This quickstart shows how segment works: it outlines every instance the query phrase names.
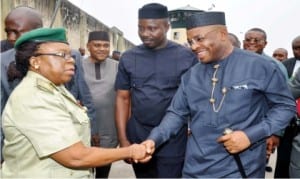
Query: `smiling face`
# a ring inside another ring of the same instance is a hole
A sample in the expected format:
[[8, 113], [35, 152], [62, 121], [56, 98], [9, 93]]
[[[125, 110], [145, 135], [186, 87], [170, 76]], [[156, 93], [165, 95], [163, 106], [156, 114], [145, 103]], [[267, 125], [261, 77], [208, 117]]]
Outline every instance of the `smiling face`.
[[138, 33], [141, 40], [146, 47], [153, 49], [157, 49], [161, 48], [165, 46], [167, 42], [167, 33], [169, 29], [169, 24], [167, 19], [139, 19], [138, 24]]
[[215, 61], [220, 60], [227, 56], [229, 52], [233, 47], [228, 39], [227, 31], [225, 27], [220, 26], [216, 25], [210, 25], [212, 26], [208, 26], [198, 27], [187, 30], [187, 39], [190, 46], [192, 50], [197, 56], [200, 61], [204, 63], [210, 63]]
[[248, 31], [245, 35], [245, 37], [243, 41], [243, 47], [246, 51], [247, 50], [251, 51], [255, 53], [262, 54], [264, 49], [267, 44], [266, 38], [264, 34], [264, 33], [257, 31]]
[[[75, 64], [74, 60], [71, 56], [71, 51], [69, 45], [68, 45], [64, 43], [52, 42], [48, 42], [40, 45], [38, 49], [36, 50], [35, 54], [39, 54], [30, 58], [30, 70], [34, 71], [40, 74], [49, 80], [56, 85], [59, 85], [64, 84], [70, 81], [75, 72]], [[65, 54], [65, 57], [61, 57], [64, 56], [61, 54]], [[58, 56], [61, 55], [63, 56]]]
[[104, 61], [109, 55], [110, 51], [110, 43], [109, 41], [97, 40], [93, 40], [89, 42], [88, 41], [87, 48], [90, 53], [90, 59], [94, 62], [100, 61]]

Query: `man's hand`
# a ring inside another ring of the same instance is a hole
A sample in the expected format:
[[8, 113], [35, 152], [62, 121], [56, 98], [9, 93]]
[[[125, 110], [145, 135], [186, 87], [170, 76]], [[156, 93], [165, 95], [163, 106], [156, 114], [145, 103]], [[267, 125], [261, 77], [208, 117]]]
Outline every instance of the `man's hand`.
[[148, 162], [152, 157], [153, 152], [154, 154], [155, 148], [155, 142], [153, 140], [149, 140], [149, 139], [141, 143], [141, 145], [144, 145], [146, 149], [147, 158], [146, 156], [145, 158], [138, 161], [138, 162], [143, 163]]
[[130, 151], [131, 160], [135, 162], [135, 163], [142, 162], [140, 163], [149, 161], [152, 157], [153, 156], [149, 155], [146, 149], [146, 146], [142, 144], [132, 144], [130, 147], [129, 145]]
[[275, 149], [278, 147], [280, 142], [280, 138], [278, 136], [272, 135], [268, 138], [267, 139], [266, 141], [267, 145], [267, 149], [266, 154], [268, 159], [273, 152], [274, 154]]
[[91, 137], [91, 144], [92, 146], [96, 146], [99, 147], [100, 145], [100, 138], [98, 134], [93, 134]]
[[238, 153], [244, 150], [250, 146], [250, 141], [246, 134], [242, 131], [233, 131], [232, 133], [228, 134], [226, 134], [222, 136], [217, 139], [217, 142], [222, 143], [228, 152], [232, 154]]

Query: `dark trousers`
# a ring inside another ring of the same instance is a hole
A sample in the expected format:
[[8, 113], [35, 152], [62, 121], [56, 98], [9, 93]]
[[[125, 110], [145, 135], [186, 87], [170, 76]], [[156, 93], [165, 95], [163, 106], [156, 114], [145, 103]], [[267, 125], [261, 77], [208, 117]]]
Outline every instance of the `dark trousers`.
[[182, 174], [182, 170], [184, 161], [184, 157], [171, 157], [173, 158], [167, 157], [163, 157], [153, 156], [153, 158], [147, 163], [143, 164], [139, 163], [137, 164], [133, 164], [133, 168], [136, 176], [136, 178], [181, 178]]
[[111, 164], [108, 165], [107, 165], [100, 167], [96, 167], [95, 170], [96, 174], [96, 178], [108, 178], [111, 166]]
[[274, 178], [289, 178], [289, 168], [292, 145], [292, 142], [295, 135], [295, 127], [290, 125], [285, 130], [284, 136], [280, 139], [280, 143], [277, 149], [277, 158], [274, 176]]

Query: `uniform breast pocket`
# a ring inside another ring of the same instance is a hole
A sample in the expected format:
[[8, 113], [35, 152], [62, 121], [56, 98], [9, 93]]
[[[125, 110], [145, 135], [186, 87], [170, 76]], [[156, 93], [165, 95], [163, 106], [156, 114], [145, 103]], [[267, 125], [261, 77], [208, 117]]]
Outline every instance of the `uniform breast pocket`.
[[87, 112], [83, 109], [79, 107], [75, 107], [69, 110], [71, 111], [69, 112], [71, 116], [73, 121], [74, 121], [74, 123], [84, 124], [88, 124], [89, 123], [89, 119], [87, 115]]
[[232, 89], [227, 93], [225, 101], [226, 101], [226, 108], [227, 114], [230, 114], [230, 121], [236, 123], [241, 122], [245, 119], [240, 116], [248, 116], [249, 111], [250, 113], [250, 108], [252, 105], [253, 90], [251, 89]]

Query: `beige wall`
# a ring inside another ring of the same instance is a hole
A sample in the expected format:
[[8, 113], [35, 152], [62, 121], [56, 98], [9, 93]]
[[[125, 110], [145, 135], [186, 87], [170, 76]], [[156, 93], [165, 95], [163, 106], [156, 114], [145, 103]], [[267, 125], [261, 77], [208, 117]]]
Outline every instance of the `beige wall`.
[[[110, 35], [111, 43], [111, 51], [116, 50], [123, 52], [128, 49], [133, 47], [135, 45], [124, 37], [122, 32], [116, 27], [111, 28], [107, 26], [101, 22], [75, 6], [67, 0], [62, 0], [59, 8], [54, 22], [52, 27], [65, 27], [68, 32], [68, 40], [70, 44], [73, 49], [78, 49], [80, 46], [85, 47], [86, 45], [88, 34], [91, 31], [98, 30], [102, 30], [109, 31]], [[41, 12], [44, 24], [44, 27], [49, 27], [51, 23], [51, 18], [54, 13], [57, 0], [1, 0], [1, 39], [5, 39], [6, 35], [4, 31], [4, 20], [9, 11], [15, 7], [20, 6], [29, 6], [34, 8]]]

